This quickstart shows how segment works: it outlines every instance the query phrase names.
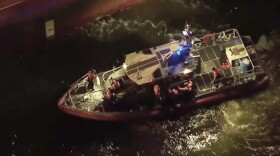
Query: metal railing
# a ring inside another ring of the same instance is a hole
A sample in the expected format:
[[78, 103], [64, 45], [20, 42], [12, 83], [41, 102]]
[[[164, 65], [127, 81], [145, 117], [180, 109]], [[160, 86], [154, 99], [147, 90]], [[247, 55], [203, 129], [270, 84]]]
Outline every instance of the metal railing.
[[[242, 73], [241, 73], [233, 75], [228, 77], [222, 78], [217, 79], [212, 81], [210, 84], [211, 91], [212, 91], [214, 83], [217, 82], [221, 82], [219, 81], [225, 80], [231, 78], [235, 78], [233, 79], [237, 80], [237, 82], [241, 82], [241, 79], [248, 77], [255, 76], [259, 73], [262, 73], [260, 72], [254, 72], [255, 68], [254, 67], [259, 67], [261, 68], [259, 65], [257, 66], [253, 66], [253, 68], [252, 69], [247, 71], [246, 73], [249, 73], [248, 75], [242, 76], [241, 75], [245, 73]], [[234, 83], [237, 84], [236, 82]], [[250, 72], [253, 72], [251, 73], [250, 73]]]
[[109, 77], [109, 75], [106, 79], [105, 81], [105, 75], [111, 72], [113, 72], [114, 74], [115, 70], [117, 70], [123, 67], [124, 66], [120, 66], [115, 68], [114, 68], [103, 73], [102, 75], [102, 79], [105, 83], [107, 80], [107, 78]]
[[231, 38], [235, 38], [237, 36], [239, 37], [242, 43], [243, 45], [243, 43], [239, 34], [237, 30], [235, 29], [228, 29], [230, 30], [226, 30], [221, 32], [209, 34], [206, 36], [204, 36], [200, 38], [196, 39], [196, 41], [194, 41], [193, 46], [194, 49], [198, 49], [202, 46], [205, 45], [209, 45], [204, 41], [205, 39], [205, 37], [210, 38], [212, 42], [212, 44], [216, 44], [216, 41], [221, 42], [223, 41], [228, 42]]
[[[93, 100], [95, 101], [90, 102], [92, 101], [82, 101], [83, 105], [82, 105], [81, 104], [81, 108], [88, 111], [91, 111], [87, 109], [90, 107], [85, 107], [84, 105], [87, 104], [94, 104], [96, 108], [97, 107], [102, 108], [103, 112], [105, 111], [105, 110], [102, 104], [103, 104], [103, 101], [97, 100]], [[67, 102], [67, 101], [71, 103], [71, 106], [77, 108], [76, 105], [77, 104], [79, 103], [75, 102], [76, 101], [81, 102], [80, 100], [85, 100], [84, 98], [80, 99], [78, 98], [76, 94], [73, 95], [76, 96], [77, 99], [79, 99], [79, 100], [73, 100], [71, 93], [71, 92], [75, 90], [73, 89], [69, 91], [68, 90], [67, 95], [69, 99], [69, 101], [67, 100], [65, 100], [65, 104], [68, 105]], [[93, 93], [98, 92], [103, 90], [101, 89], [97, 90], [96, 90], [90, 93]], [[89, 92], [84, 93], [86, 94]], [[83, 97], [85, 96], [84, 94]]]

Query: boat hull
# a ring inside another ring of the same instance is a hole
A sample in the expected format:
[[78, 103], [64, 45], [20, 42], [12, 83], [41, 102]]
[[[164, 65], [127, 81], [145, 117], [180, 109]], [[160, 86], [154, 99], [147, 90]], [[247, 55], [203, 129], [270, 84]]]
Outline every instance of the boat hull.
[[[244, 84], [233, 87], [215, 92], [212, 94], [206, 95], [202, 97], [197, 98], [189, 102], [176, 105], [164, 106], [157, 109], [145, 110], [146, 111], [123, 112], [89, 112], [81, 110], [64, 105], [66, 99], [67, 93], [62, 96], [58, 102], [59, 109], [68, 114], [79, 117], [87, 119], [97, 120], [104, 121], [135, 121], [153, 119], [159, 119], [161, 118], [175, 116], [183, 114], [195, 108], [220, 102], [224, 100], [242, 96], [248, 93], [255, 92], [263, 88], [269, 83], [269, 77], [265, 73], [257, 76], [257, 80]], [[77, 84], [74, 83], [68, 91], [74, 90]]]

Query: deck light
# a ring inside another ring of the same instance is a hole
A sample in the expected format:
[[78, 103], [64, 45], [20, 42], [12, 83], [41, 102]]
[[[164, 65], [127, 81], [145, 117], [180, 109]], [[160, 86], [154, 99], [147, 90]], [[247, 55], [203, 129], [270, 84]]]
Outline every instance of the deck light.
[[183, 74], [187, 74], [193, 71], [189, 69], [187, 67], [183, 72]]
[[127, 64], [125, 63], [124, 62], [123, 67], [126, 71], [127, 67]]

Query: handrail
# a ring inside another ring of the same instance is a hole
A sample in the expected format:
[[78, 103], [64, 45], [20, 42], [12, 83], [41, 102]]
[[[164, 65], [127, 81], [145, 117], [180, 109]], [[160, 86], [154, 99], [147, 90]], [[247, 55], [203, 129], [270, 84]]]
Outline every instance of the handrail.
[[117, 70], [123, 67], [124, 66], [120, 66], [116, 68], [114, 68], [103, 73], [102, 76], [103, 81], [106, 82], [105, 78], [104, 80], [104, 75], [108, 73], [113, 71], [114, 73], [116, 69]]
[[86, 77], [88, 75], [86, 74], [84, 75], [73, 83], [71, 84], [69, 88], [71, 88], [75, 85], [80, 81]]
[[68, 92], [68, 95], [72, 104], [72, 106], [75, 106], [75, 104], [71, 96], [70, 92]]
[[[207, 36], [213, 38], [212, 40], [216, 41], [222, 38], [226, 37], [227, 39], [231, 37], [232, 35], [235, 36], [237, 35], [239, 38], [242, 44], [246, 50], [246, 51], [248, 50], [247, 49], [244, 45], [243, 41], [242, 41], [241, 37], [236, 29], [230, 29], [223, 31], [216, 33], [214, 33]], [[199, 40], [197, 42], [196, 40], [193, 44], [194, 46], [194, 50], [198, 44], [198, 48], [199, 47], [204, 44], [204, 41], [203, 40], [205, 36], [202, 37], [197, 39]], [[248, 56], [250, 63], [253, 65], [253, 63], [248, 52], [247, 52]], [[253, 66], [253, 68], [249, 71], [253, 71], [255, 68], [255, 66]], [[256, 49], [253, 46], [254, 50]], [[223, 37], [220, 37], [221, 36]]]
[[[241, 40], [241, 38], [237, 30], [235, 29], [229, 29], [227, 30], [216, 33], [209, 34], [208, 37], [214, 38], [216, 40], [214, 41], [221, 39], [221, 35], [223, 37], [227, 37], [227, 35], [231, 35], [228, 37], [231, 37], [232, 33], [234, 37], [236, 35], [240, 38]], [[205, 36], [202, 37], [198, 38], [196, 42], [195, 40], [193, 44], [194, 45], [194, 49], [197, 45], [201, 45], [205, 42], [203, 41]], [[220, 39], [219, 37], [220, 35]]]
[[[255, 67], [254, 69], [255, 66], [252, 67], [254, 68], [246, 72], [252, 72], [254, 73], [245, 76], [243, 77], [239, 76], [244, 73], [241, 73], [227, 77], [223, 78], [221, 78], [214, 80], [211, 82], [210, 83], [211, 89], [212, 87], [214, 82], [215, 82], [229, 78], [233, 78], [238, 76], [238, 83], [242, 77], [243, 78], [251, 76], [254, 74], [258, 73], [256, 72], [253, 72], [254, 71]], [[257, 65], [256, 67], [258, 67]]]
[[[217, 81], [229, 78], [239, 76], [244, 73], [238, 73], [240, 74], [233, 75], [228, 77], [222, 78], [217, 79], [212, 81], [211, 83]], [[255, 69], [252, 69], [250, 70], [246, 72], [250, 72], [254, 70]]]

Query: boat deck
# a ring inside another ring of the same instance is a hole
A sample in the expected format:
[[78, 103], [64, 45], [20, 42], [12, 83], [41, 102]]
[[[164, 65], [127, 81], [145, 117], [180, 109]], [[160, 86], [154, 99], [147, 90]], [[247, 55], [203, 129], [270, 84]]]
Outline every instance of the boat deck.
[[245, 82], [246, 81], [255, 77], [257, 72], [263, 72], [263, 70], [260, 66], [260, 63], [253, 47], [249, 48], [246, 48], [246, 53], [248, 53], [248, 57], [252, 63], [253, 71], [245, 73], [241, 70], [240, 66], [233, 66], [229, 69], [223, 69], [221, 64], [226, 62], [228, 60], [225, 49], [229, 47], [232, 47], [236, 45], [244, 45], [241, 39], [238, 34], [236, 35], [231, 35], [231, 37], [226, 40], [221, 40], [205, 44], [200, 43], [198, 47], [196, 47], [191, 51], [195, 55], [200, 55], [200, 65], [196, 74], [195, 80], [196, 88], [196, 93], [195, 97], [199, 97], [217, 91], [213, 89], [213, 78], [212, 67], [216, 67], [220, 73], [221, 79], [238, 77], [239, 81], [245, 78]]
[[[89, 112], [125, 112], [138, 111], [147, 108], [152, 109], [158, 107], [158, 105], [153, 105], [155, 101], [154, 92], [154, 88], [148, 85], [141, 85], [150, 81], [150, 76], [160, 80], [164, 78], [170, 79], [173, 76], [189, 74], [189, 78], [193, 79], [193, 87], [192, 92], [180, 94], [178, 99], [182, 98], [184, 94], [185, 99], [192, 100], [193, 98], [198, 99], [214, 94], [219, 91], [243, 84], [256, 79], [257, 75], [264, 72], [257, 54], [252, 44], [244, 45], [243, 41], [236, 30], [231, 30], [224, 33], [213, 34], [211, 42], [206, 42], [201, 39], [193, 44], [191, 50], [186, 53], [179, 53], [173, 51], [175, 63], [173, 64], [171, 56], [169, 61], [163, 62], [165, 56], [170, 50], [170, 43], [142, 51], [142, 53], [134, 53], [127, 55], [126, 62], [128, 66], [126, 68], [122, 66], [108, 71], [97, 74], [99, 80], [94, 83], [94, 90], [88, 89], [88, 84], [86, 75], [76, 82], [68, 92], [66, 97], [65, 104], [69, 107]], [[123, 90], [114, 92], [114, 97], [119, 100], [113, 100], [109, 101], [106, 97], [106, 90], [111, 87], [113, 79], [121, 82]], [[249, 61], [248, 65], [252, 68], [244, 70], [241, 66], [242, 59], [246, 59]], [[212, 68], [217, 67], [220, 77], [219, 79], [214, 80]], [[231, 67], [227, 69], [222, 68], [222, 64], [230, 61]], [[160, 83], [160, 81], [156, 81], [161, 87], [164, 88], [164, 83]], [[190, 61], [188, 64], [184, 62], [187, 57]], [[174, 83], [173, 85], [177, 87], [179, 83]], [[178, 57], [182, 57], [184, 59], [178, 60]], [[139, 74], [142, 78], [138, 79]], [[147, 56], [146, 53], [152, 53]], [[145, 81], [142, 81], [145, 77]]]

